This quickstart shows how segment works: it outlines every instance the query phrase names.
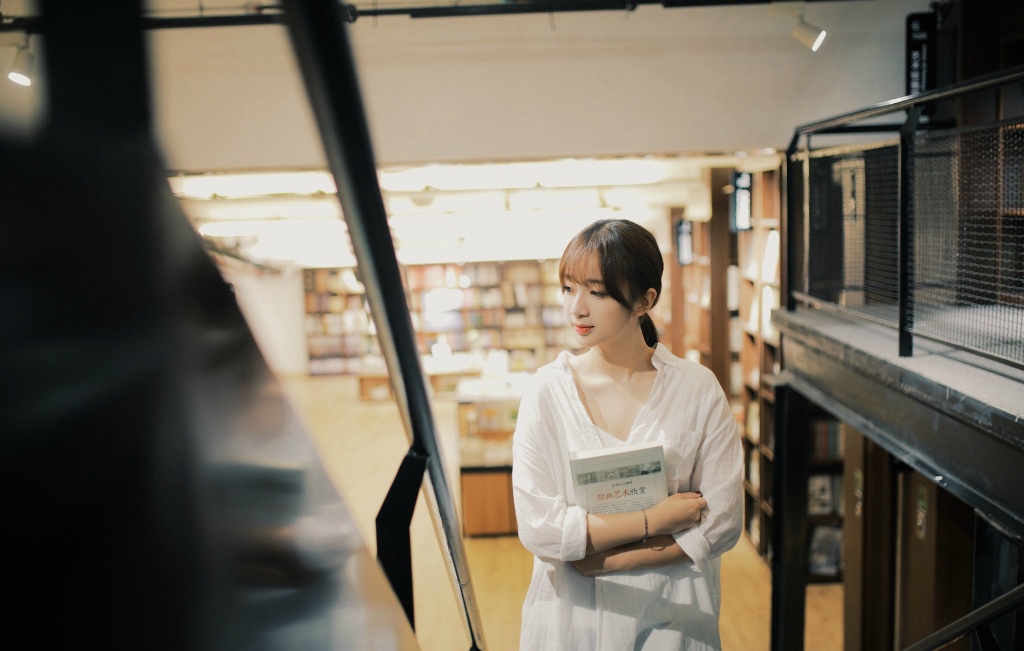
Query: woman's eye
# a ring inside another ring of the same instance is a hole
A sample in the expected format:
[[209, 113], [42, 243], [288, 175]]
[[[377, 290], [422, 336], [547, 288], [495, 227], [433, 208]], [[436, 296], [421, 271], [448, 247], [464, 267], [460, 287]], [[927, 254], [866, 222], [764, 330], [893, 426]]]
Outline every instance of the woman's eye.
[[563, 285], [561, 289], [561, 290], [563, 294], [567, 293], [571, 293], [571, 289], [568, 285]]
[[597, 298], [603, 298], [607, 296], [608, 295], [604, 292], [593, 290], [590, 294]]

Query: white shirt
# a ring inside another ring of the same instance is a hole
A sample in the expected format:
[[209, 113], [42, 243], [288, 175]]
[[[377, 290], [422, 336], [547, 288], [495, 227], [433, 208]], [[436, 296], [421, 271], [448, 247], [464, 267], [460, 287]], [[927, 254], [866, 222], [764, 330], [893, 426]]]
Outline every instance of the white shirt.
[[675, 357], [659, 344], [651, 360], [658, 372], [648, 399], [638, 415], [625, 443], [663, 442], [665, 450], [669, 493], [701, 490], [708, 505], [700, 524], [673, 536], [691, 560], [666, 567], [614, 573], [595, 578], [581, 575], [570, 562], [585, 557], [587, 533], [586, 512], [575, 504], [569, 465], [569, 452], [604, 447], [603, 440], [580, 399], [569, 365], [570, 353], [563, 351], [555, 361], [539, 369], [521, 401], [513, 443], [513, 489], [520, 540], [535, 556], [532, 579], [523, 607], [520, 651], [553, 651], [694, 650], [721, 649], [718, 624], [720, 605], [719, 556], [737, 543], [742, 527], [742, 454], [738, 430], [726, 397], [713, 373], [707, 367]]

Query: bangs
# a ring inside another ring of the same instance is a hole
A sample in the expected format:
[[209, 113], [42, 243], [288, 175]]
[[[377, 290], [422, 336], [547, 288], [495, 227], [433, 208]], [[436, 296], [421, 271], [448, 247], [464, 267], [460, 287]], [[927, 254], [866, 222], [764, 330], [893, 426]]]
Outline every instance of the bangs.
[[601, 253], [595, 245], [591, 242], [574, 247], [568, 247], [562, 257], [559, 268], [559, 284], [564, 284], [567, 280], [577, 284], [588, 284], [589, 280], [599, 279], [604, 280], [601, 270]]
[[611, 230], [606, 222], [596, 222], [572, 239], [563, 253], [559, 267], [559, 280], [562, 285], [567, 280], [582, 285], [587, 285], [590, 280], [600, 279], [604, 286], [604, 291], [620, 304], [629, 307], [631, 302], [627, 298], [628, 291], [624, 291], [623, 275], [628, 273], [632, 266], [623, 257], [622, 246], [616, 246]]

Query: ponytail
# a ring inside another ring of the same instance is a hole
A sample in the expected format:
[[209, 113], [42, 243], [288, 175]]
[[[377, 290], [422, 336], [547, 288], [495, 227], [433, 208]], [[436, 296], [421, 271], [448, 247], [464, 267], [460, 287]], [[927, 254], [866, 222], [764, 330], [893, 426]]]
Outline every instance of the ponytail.
[[657, 329], [650, 315], [645, 312], [639, 319], [640, 328], [646, 344], [650, 347], [655, 347], [659, 341], [659, 337]]

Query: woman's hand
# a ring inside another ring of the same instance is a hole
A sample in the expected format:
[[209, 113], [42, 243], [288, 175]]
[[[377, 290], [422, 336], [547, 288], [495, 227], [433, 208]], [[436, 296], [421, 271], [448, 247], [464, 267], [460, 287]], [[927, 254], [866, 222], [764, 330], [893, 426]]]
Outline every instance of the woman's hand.
[[701, 518], [701, 511], [707, 507], [707, 503], [700, 492], [675, 493], [651, 508], [647, 509], [649, 530], [650, 535], [666, 534], [670, 535], [687, 529], [699, 523]]

